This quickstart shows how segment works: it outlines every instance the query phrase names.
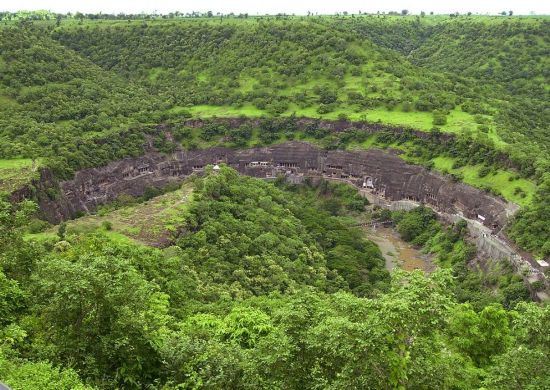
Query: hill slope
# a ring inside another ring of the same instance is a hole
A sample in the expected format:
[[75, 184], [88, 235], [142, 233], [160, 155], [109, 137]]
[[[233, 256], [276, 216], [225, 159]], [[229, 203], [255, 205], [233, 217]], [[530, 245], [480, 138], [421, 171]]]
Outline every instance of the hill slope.
[[[0, 28], [0, 102], [0, 158], [45, 158], [43, 164], [54, 168], [60, 177], [68, 177], [75, 170], [142, 153], [146, 147], [167, 151], [175, 149], [173, 137], [151, 126], [163, 122], [177, 122], [185, 116], [292, 116], [363, 119], [413, 127], [428, 132], [433, 128], [463, 136], [462, 146], [470, 139], [485, 150], [497, 150], [508, 155], [520, 174], [541, 184], [550, 168], [548, 136], [549, 110], [548, 70], [549, 24], [548, 18], [425, 17], [388, 18], [365, 16], [361, 17], [182, 19], [143, 21], [88, 21], [82, 24], [48, 22]], [[463, 158], [453, 145], [448, 152], [454, 172], [465, 165], [463, 176], [473, 177], [470, 172], [486, 172], [479, 162], [508, 169], [511, 164]], [[534, 206], [527, 225], [534, 223], [532, 215], [544, 215], [547, 196], [541, 189], [538, 199], [545, 200]], [[531, 199], [532, 194], [514, 184], [507, 192], [509, 198]], [[544, 227], [532, 246], [540, 253], [547, 239]], [[196, 146], [185, 131], [175, 141]], [[446, 169], [444, 164], [430, 156], [433, 168]], [[262, 142], [277, 142], [276, 137], [266, 137]], [[513, 180], [514, 173], [504, 175]]]

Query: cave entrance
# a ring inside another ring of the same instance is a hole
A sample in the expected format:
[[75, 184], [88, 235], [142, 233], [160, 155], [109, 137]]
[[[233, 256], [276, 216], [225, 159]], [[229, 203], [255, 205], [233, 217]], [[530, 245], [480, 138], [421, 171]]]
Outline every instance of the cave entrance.
[[363, 183], [362, 188], [374, 189], [374, 183], [372, 178], [370, 177], [365, 177]]

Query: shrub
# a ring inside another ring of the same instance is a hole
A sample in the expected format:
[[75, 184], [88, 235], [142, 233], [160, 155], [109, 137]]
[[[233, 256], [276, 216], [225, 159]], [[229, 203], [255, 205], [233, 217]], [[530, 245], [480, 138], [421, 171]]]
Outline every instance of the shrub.
[[28, 232], [32, 234], [34, 234], [42, 232], [46, 230], [50, 225], [48, 222], [41, 220], [36, 218], [30, 221], [28, 227]]
[[343, 121], [347, 121], [349, 119], [347, 114], [343, 113], [339, 113], [338, 116], [338, 120]]
[[455, 182], [459, 182], [463, 180], [464, 177], [463, 174], [459, 173], [451, 173], [450, 176], [451, 181]]
[[156, 187], [149, 186], [147, 187], [146, 187], [144, 191], [143, 198], [145, 201], [149, 200], [157, 196], [162, 194], [163, 192], [162, 190]]
[[58, 227], [57, 235], [58, 235], [60, 241], [62, 241], [66, 238], [65, 237], [67, 226], [65, 222], [62, 222]]
[[531, 288], [536, 291], [539, 291], [544, 289], [544, 282], [542, 280], [538, 280], [532, 283], [531, 284]]
[[409, 101], [405, 101], [402, 106], [402, 111], [404, 112], [408, 112], [412, 111], [413, 107], [413, 104]]
[[446, 114], [440, 111], [434, 111], [433, 114], [433, 120], [432, 124], [435, 126], [441, 126], [447, 124], [447, 119]]
[[317, 110], [318, 113], [321, 114], [325, 114], [330, 112], [334, 110], [333, 109], [332, 105], [328, 104], [320, 104], [318, 109]]
[[482, 166], [478, 173], [478, 177], [480, 177], [481, 178], [486, 176], [490, 173], [491, 169], [489, 166], [485, 165], [483, 166]]

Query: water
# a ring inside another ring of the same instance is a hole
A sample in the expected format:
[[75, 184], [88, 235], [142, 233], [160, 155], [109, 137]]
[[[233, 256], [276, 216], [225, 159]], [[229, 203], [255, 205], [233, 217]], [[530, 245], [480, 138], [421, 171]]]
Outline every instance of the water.
[[376, 243], [379, 247], [386, 261], [386, 269], [391, 270], [397, 267], [409, 271], [420, 269], [426, 272], [432, 272], [435, 268], [431, 256], [423, 253], [412, 245], [402, 240], [397, 233], [393, 229], [382, 227], [373, 228], [365, 227], [366, 237]]

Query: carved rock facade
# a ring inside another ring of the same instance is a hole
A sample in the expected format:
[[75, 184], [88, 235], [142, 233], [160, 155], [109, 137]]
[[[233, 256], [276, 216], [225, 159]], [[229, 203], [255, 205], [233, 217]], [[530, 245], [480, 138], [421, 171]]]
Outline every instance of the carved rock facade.
[[407, 199], [426, 203], [443, 212], [461, 215], [467, 218], [476, 219], [492, 229], [500, 229], [517, 207], [483, 191], [461, 183], [454, 183], [446, 177], [419, 166], [408, 164], [396, 155], [376, 149], [357, 151], [327, 151], [305, 142], [288, 142], [273, 146], [238, 150], [226, 148], [214, 148], [202, 150], [178, 151], [171, 155], [149, 154], [140, 157], [121, 160], [103, 167], [83, 170], [77, 173], [73, 179], [60, 183], [60, 195], [53, 199], [40, 199], [40, 206], [46, 218], [54, 223], [71, 218], [81, 213], [95, 210], [98, 205], [114, 200], [121, 194], [141, 196], [147, 187], [162, 187], [172, 182], [178, 182], [195, 172], [200, 172], [209, 164], [227, 164], [243, 174], [261, 178], [274, 177], [279, 174], [294, 174], [300, 176], [315, 176], [346, 180], [361, 188], [365, 188], [389, 200]]

